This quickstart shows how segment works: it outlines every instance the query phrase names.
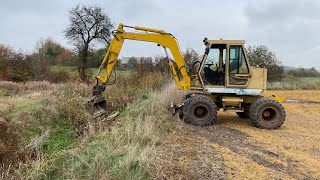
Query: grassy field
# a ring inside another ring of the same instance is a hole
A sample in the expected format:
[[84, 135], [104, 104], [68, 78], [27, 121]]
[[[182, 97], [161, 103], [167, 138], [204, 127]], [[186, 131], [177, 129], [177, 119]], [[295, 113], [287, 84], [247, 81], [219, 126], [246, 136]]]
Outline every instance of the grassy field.
[[314, 83], [320, 83], [320, 77], [302, 77], [297, 79], [299, 79], [299, 81]]
[[[108, 99], [108, 107], [110, 115], [117, 110], [121, 111], [118, 120], [110, 122], [106, 119], [96, 121], [91, 118], [84, 108], [84, 104], [91, 96], [91, 86], [79, 83], [53, 84], [46, 82], [37, 82], [17, 83], [0, 81], [0, 158], [2, 166], [0, 174], [3, 179], [54, 179], [63, 177], [69, 179], [99, 179], [106, 177], [117, 179], [121, 179], [132, 176], [140, 179], [149, 175], [147, 158], [138, 156], [142, 153], [148, 154], [161, 135], [159, 131], [163, 128], [157, 126], [157, 119], [144, 118], [146, 113], [152, 108], [155, 101], [150, 102], [153, 91], [160, 88], [166, 81], [165, 77], [155, 73], [150, 74], [140, 77], [140, 81], [136, 81], [138, 74], [131, 74], [131, 76], [119, 76], [121, 81], [115, 85], [109, 86], [105, 94]], [[130, 102], [136, 102], [138, 106], [129, 106]], [[150, 107], [145, 109], [143, 105]], [[136, 117], [140, 120], [135, 121]]]
[[[54, 71], [67, 71], [72, 79], [76, 79], [78, 76], [78, 72], [76, 68], [77, 67], [63, 66], [51, 66], [50, 69]], [[117, 76], [126, 76], [130, 75], [131, 71], [132, 70], [124, 70], [116, 69]], [[98, 73], [99, 69], [100, 68], [90, 68], [90, 69], [92, 76], [91, 78], [93, 79], [96, 74]], [[106, 71], [104, 70], [102, 70], [100, 74], [101, 76]], [[114, 76], [113, 72], [112, 75], [113, 76]]]
[[291, 78], [286, 78], [281, 81], [277, 82], [268, 82], [267, 87], [268, 89], [273, 90], [293, 90], [298, 89], [305, 90], [320, 89], [320, 77], [293, 77]]
[[[234, 112], [218, 112], [219, 121], [210, 127], [197, 127], [183, 123], [177, 116], [171, 116], [167, 108], [171, 101], [175, 102], [179, 100], [183, 94], [171, 83], [164, 86], [157, 84], [162, 79], [155, 79], [151, 77], [143, 77], [142, 82], [148, 84], [143, 89], [140, 83], [133, 87], [128, 85], [131, 79], [123, 79], [116, 85], [109, 87], [106, 94], [110, 108], [114, 110], [120, 110], [120, 114], [116, 119], [110, 120], [106, 119], [94, 120], [85, 112], [83, 104], [90, 96], [90, 87], [84, 84], [71, 83], [67, 84], [51, 84], [47, 82], [29, 82], [25, 84], [20, 84], [8, 82], [0, 82], [0, 126], [1, 132], [0, 155], [1, 161], [6, 163], [11, 162], [12, 166], [2, 166], [1, 171], [1, 178], [48, 179], [164, 179], [226, 179], [320, 179], [320, 155], [318, 142], [320, 141], [319, 128], [320, 105], [303, 103], [283, 103], [287, 113], [287, 120], [279, 130], [263, 130], [253, 127], [248, 119], [239, 119]], [[290, 99], [320, 101], [320, 90], [279, 90], [266, 92]]]

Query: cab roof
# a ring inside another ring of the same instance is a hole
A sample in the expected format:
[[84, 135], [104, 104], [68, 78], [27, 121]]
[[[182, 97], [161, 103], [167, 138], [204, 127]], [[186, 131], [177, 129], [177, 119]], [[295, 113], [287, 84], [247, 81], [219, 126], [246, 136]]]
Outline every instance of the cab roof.
[[210, 44], [237, 44], [241, 45], [245, 44], [245, 40], [226, 40], [220, 39], [218, 40], [208, 40], [206, 41]]

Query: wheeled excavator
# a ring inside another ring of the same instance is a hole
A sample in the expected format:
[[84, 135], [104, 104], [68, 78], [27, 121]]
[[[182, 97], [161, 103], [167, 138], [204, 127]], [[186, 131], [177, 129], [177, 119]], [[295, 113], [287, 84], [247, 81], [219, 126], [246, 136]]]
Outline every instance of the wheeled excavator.
[[[284, 99], [273, 96], [269, 97], [263, 96], [267, 82], [267, 69], [250, 66], [250, 62], [246, 53], [245, 44], [245, 40], [208, 40], [206, 37], [203, 41], [205, 48], [205, 52], [200, 60], [193, 63], [192, 67], [187, 67], [179, 47], [177, 39], [173, 35], [162, 30], [137, 26], [130, 26], [119, 24], [117, 30], [113, 31], [113, 39], [95, 77], [97, 82], [93, 88], [93, 97], [87, 102], [86, 107], [90, 114], [96, 117], [105, 115], [107, 106], [105, 97], [102, 95], [114, 69], [123, 44], [125, 40], [130, 40], [150, 42], [154, 43], [164, 48], [167, 58], [169, 66], [178, 89], [192, 92], [183, 97], [182, 102], [175, 104], [171, 104], [174, 113], [178, 113], [180, 118], [187, 123], [199, 126], [205, 126], [210, 125], [217, 120], [217, 112], [220, 108], [225, 111], [234, 111], [241, 118], [249, 118], [255, 127], [266, 129], [277, 129], [284, 123], [286, 115], [285, 108], [280, 104]], [[134, 29], [135, 31], [128, 32], [124, 29]], [[170, 58], [167, 50], [171, 52], [173, 59]], [[105, 68], [105, 73], [101, 73]]]

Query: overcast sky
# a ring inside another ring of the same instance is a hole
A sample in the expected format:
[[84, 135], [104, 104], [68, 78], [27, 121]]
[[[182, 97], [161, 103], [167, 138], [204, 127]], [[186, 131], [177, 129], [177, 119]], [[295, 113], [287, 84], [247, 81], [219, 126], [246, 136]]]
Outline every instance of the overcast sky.
[[[81, 0], [8, 0], [0, 0], [0, 15], [1, 19], [0, 38], [0, 43], [9, 45], [28, 53], [34, 50], [37, 41], [49, 37], [69, 48], [73, 47], [65, 38], [63, 32], [68, 24], [68, 11], [77, 4], [102, 6], [116, 26], [121, 22], [128, 25], [136, 25], [162, 29], [175, 35], [179, 41], [181, 49], [194, 48], [202, 55], [203, 52], [202, 38], [207, 37], [211, 39], [244, 39], [248, 45], [266, 45], [277, 54], [279, 59], [286, 65], [297, 67], [301, 66], [308, 67], [314, 66], [320, 70], [320, 1], [310, 0], [301, 0], [297, 1], [289, 0], [223, 0], [206, 0], [202, 1], [170, 0]], [[163, 49], [153, 44], [140, 42], [126, 41], [120, 56], [150, 56], [164, 54]]]

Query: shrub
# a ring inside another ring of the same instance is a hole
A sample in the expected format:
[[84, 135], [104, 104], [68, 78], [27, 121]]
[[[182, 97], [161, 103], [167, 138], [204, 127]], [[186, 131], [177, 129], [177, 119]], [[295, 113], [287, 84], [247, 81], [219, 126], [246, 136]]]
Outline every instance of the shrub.
[[320, 77], [320, 74], [314, 67], [309, 69], [304, 68], [300, 68], [288, 71], [288, 73], [286, 74], [291, 75], [295, 77]]
[[68, 71], [64, 70], [51, 70], [48, 75], [49, 77], [48, 76], [47, 80], [54, 83], [61, 83], [65, 82], [70, 81], [71, 77], [70, 73]]

